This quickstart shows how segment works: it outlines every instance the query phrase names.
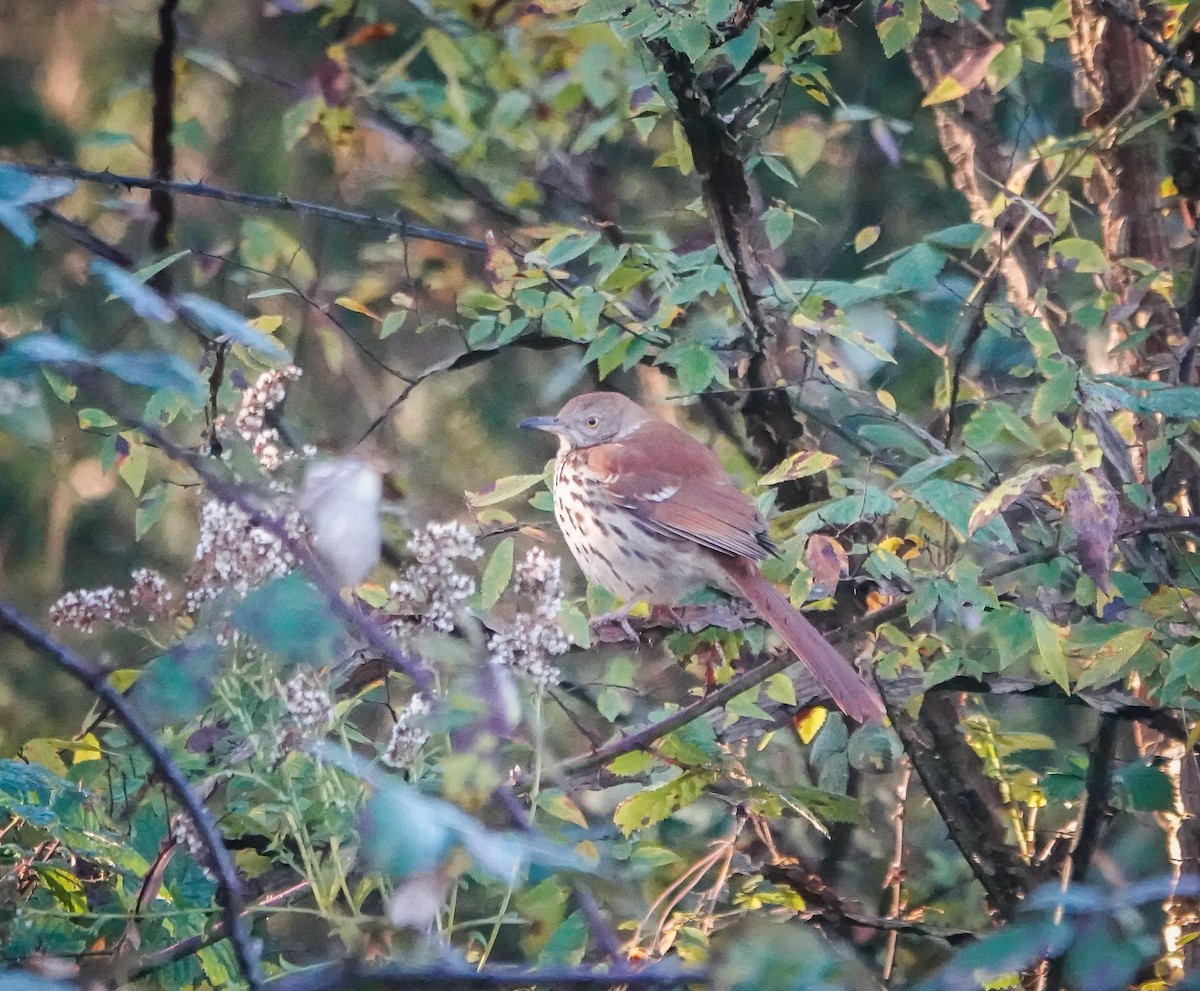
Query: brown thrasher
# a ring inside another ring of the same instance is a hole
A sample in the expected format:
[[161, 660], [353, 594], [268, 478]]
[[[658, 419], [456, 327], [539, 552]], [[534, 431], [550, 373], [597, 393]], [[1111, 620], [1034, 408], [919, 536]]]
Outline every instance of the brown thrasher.
[[621, 598], [670, 605], [708, 585], [747, 599], [813, 674], [832, 701], [855, 721], [879, 720], [885, 711], [878, 693], [760, 571], [757, 565], [775, 550], [756, 505], [734, 483], [708, 448], [680, 429], [648, 414], [639, 405], [616, 393], [589, 393], [570, 400], [556, 416], [527, 418], [519, 426], [552, 432], [559, 437], [554, 484], [555, 515], [567, 542], [586, 577]]

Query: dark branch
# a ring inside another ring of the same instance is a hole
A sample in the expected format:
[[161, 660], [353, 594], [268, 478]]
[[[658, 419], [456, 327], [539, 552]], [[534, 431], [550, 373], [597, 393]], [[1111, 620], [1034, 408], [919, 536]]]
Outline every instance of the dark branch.
[[[226, 922], [220, 920], [206, 932], [189, 937], [145, 955], [140, 961], [138, 969], [132, 976], [132, 980], [137, 980], [161, 968], [198, 952], [226, 938], [228, 930]], [[257, 901], [243, 914], [248, 918], [255, 910], [289, 903], [311, 890], [311, 882], [304, 880], [280, 891], [268, 894]]]
[[[173, 128], [176, 85], [174, 65], [176, 46], [176, 17], [178, 0], [162, 0], [158, 13], [160, 41], [153, 55], [151, 86], [153, 94], [151, 128], [151, 176], [161, 182], [170, 182], [174, 174]], [[169, 188], [161, 186], [150, 191], [150, 207], [156, 218], [150, 236], [150, 248], [156, 252], [165, 252], [169, 246], [175, 213], [173, 197]], [[170, 293], [171, 277], [168, 270], [164, 269], [153, 276], [151, 283], [159, 292]]]
[[108, 681], [108, 671], [94, 668], [68, 648], [52, 639], [9, 603], [0, 598], [0, 627], [7, 628], [31, 649], [48, 657], [100, 699], [148, 754], [157, 772], [170, 788], [190, 817], [210, 856], [212, 869], [217, 879], [228, 937], [239, 965], [251, 988], [258, 989], [263, 986], [256, 947], [245, 915], [245, 897], [241, 879], [211, 814], [190, 786], [183, 772], [123, 694]]
[[704, 970], [689, 970], [674, 966], [638, 968], [631, 965], [602, 969], [583, 967], [558, 967], [524, 968], [497, 966], [476, 970], [461, 966], [405, 966], [397, 964], [378, 967], [364, 967], [353, 961], [319, 967], [274, 979], [265, 986], [270, 991], [340, 991], [359, 988], [404, 989], [416, 987], [477, 988], [570, 987], [575, 988], [606, 988], [624, 985], [633, 988], [666, 988], [708, 984], [710, 975]]
[[485, 252], [487, 247], [484, 242], [459, 235], [374, 214], [362, 213], [307, 201], [296, 200], [282, 194], [273, 196], [253, 194], [215, 187], [204, 183], [161, 180], [153, 177], [133, 176], [87, 170], [68, 164], [44, 164], [12, 163], [18, 168], [32, 175], [62, 177], [116, 188], [158, 190], [263, 209], [273, 209], [338, 221], [358, 226], [371, 227], [394, 233], [404, 238], [442, 243], [477, 252]]

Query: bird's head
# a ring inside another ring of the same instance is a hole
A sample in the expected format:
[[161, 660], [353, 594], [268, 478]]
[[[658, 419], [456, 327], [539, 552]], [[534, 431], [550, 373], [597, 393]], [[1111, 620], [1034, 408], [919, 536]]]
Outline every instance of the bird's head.
[[595, 392], [576, 397], [567, 402], [555, 416], [543, 416], [526, 419], [519, 424], [521, 428], [543, 430], [558, 435], [564, 449], [585, 448], [621, 440], [629, 436], [650, 417], [637, 404], [617, 393], [609, 392]]

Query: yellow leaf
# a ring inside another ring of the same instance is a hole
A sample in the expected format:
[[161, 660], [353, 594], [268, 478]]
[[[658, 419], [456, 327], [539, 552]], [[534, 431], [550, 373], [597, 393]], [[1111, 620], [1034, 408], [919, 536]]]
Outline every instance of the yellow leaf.
[[350, 297], [346, 296], [336, 298], [335, 303], [344, 308], [366, 316], [378, 322], [382, 319], [369, 308]]
[[255, 329], [267, 334], [272, 334], [283, 324], [283, 317], [279, 315], [263, 315], [247, 320], [248, 324]]
[[810, 744], [828, 717], [828, 710], [820, 706], [815, 706], [803, 710], [793, 717], [793, 726], [801, 741], [805, 744]]
[[925, 107], [959, 99], [976, 89], [986, 78], [988, 68], [993, 59], [1003, 50], [1004, 45], [997, 42], [967, 53], [956, 64], [952, 69], [935, 84], [920, 104]]
[[877, 242], [881, 232], [881, 226], [879, 225], [865, 227], [858, 231], [854, 238], [853, 244], [856, 253], [860, 253], [866, 250], [872, 246]]

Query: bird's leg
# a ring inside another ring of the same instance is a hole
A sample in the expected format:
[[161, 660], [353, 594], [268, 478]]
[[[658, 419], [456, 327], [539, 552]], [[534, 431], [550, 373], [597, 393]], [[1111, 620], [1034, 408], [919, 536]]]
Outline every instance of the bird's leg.
[[640, 602], [636, 599], [631, 599], [618, 609], [593, 618], [588, 625], [594, 630], [610, 624], [617, 624], [631, 641], [638, 644], [641, 638], [629, 622], [629, 616], [632, 611]]

